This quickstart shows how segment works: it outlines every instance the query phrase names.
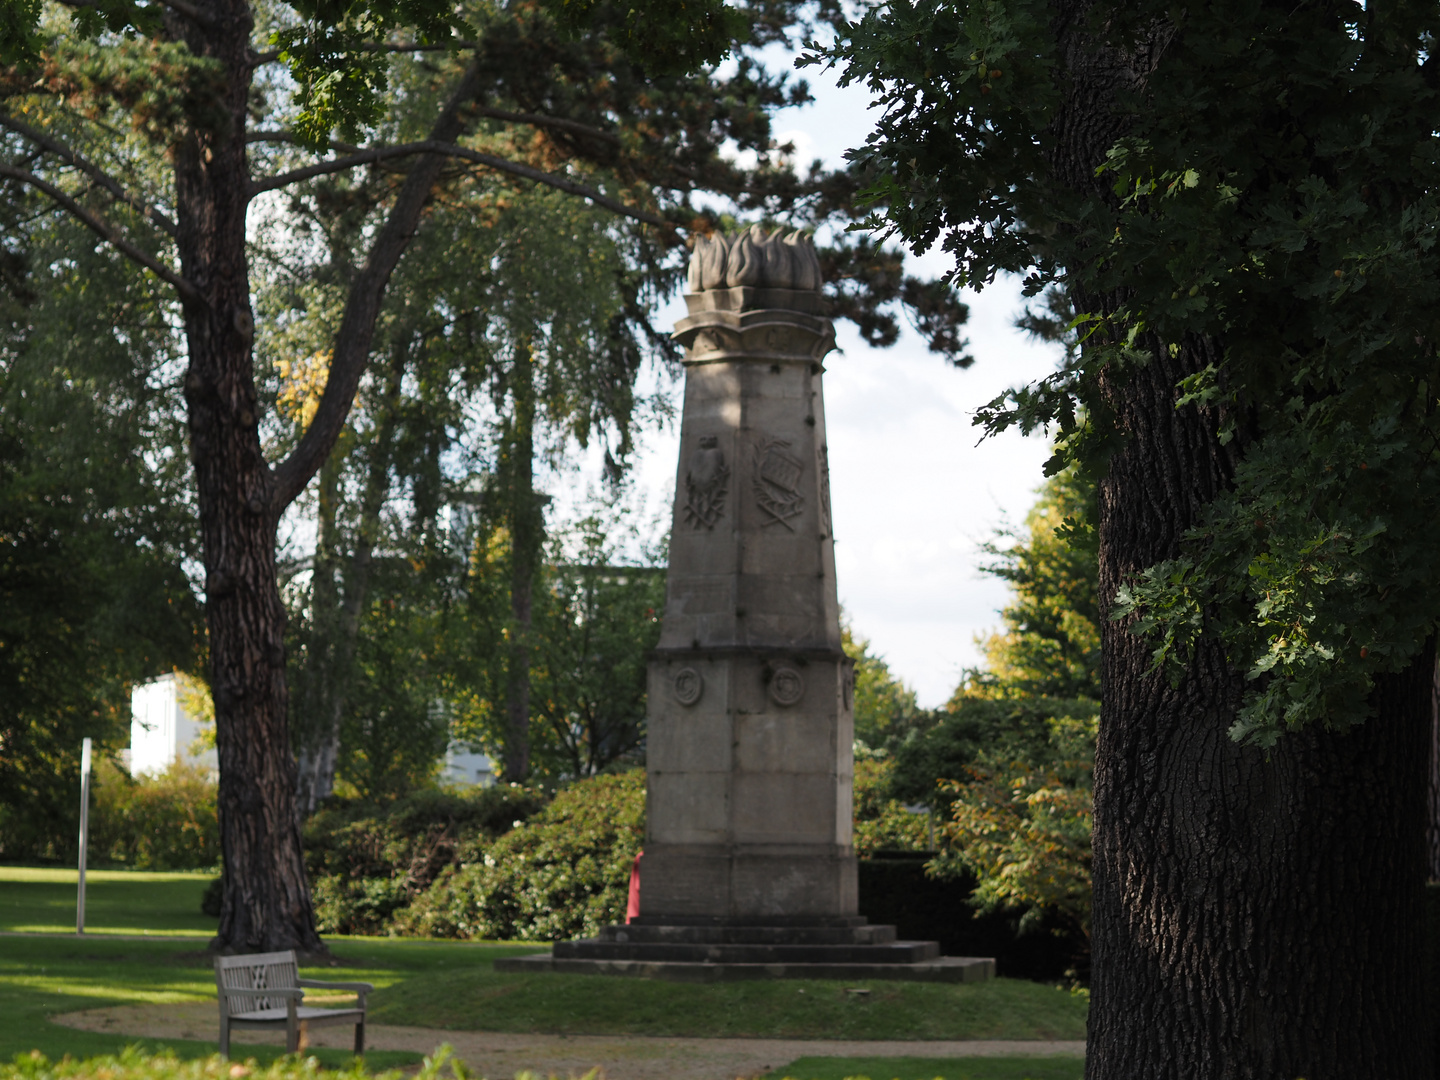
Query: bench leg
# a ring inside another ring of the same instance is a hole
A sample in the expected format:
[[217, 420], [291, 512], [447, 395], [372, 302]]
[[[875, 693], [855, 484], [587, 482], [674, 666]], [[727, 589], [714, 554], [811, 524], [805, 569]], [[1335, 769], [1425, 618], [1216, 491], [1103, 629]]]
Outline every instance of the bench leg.
[[219, 1053], [222, 1059], [228, 1059], [229, 1053], [230, 1033], [228, 1017], [222, 1016], [220, 1022]]
[[359, 1055], [364, 1054], [365, 1034], [365, 1022], [362, 1017], [355, 1025], [354, 1048], [354, 1054]]

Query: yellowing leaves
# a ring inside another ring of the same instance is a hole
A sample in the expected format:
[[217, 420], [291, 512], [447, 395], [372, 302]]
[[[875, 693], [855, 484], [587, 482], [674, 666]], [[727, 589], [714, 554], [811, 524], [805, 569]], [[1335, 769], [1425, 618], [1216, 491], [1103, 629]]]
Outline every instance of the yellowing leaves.
[[285, 419], [303, 429], [307, 428], [313, 419], [327, 381], [333, 356], [332, 350], [326, 349], [317, 351], [299, 360], [281, 360], [276, 363], [281, 382], [276, 408]]

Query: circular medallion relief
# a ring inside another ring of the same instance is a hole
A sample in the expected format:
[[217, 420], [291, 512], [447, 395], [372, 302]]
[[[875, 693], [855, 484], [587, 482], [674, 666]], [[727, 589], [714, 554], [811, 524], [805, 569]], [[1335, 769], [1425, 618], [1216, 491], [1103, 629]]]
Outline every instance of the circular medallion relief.
[[784, 706], [794, 705], [802, 698], [804, 691], [803, 679], [797, 669], [783, 664], [775, 669], [770, 681], [769, 692], [772, 699], [778, 704]]
[[700, 699], [703, 693], [704, 685], [703, 678], [699, 672], [687, 666], [676, 673], [673, 684], [673, 692], [677, 701], [683, 705], [688, 706], [696, 704]]

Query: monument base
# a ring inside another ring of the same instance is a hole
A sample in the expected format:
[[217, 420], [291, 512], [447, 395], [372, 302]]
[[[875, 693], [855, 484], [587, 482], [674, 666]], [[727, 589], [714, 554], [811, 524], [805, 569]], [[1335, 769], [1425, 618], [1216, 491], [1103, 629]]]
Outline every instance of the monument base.
[[970, 982], [993, 978], [995, 965], [993, 958], [941, 957], [936, 941], [897, 941], [895, 926], [869, 924], [863, 916], [836, 916], [801, 920], [773, 917], [747, 919], [649, 915], [627, 924], [603, 927], [600, 937], [555, 943], [550, 952], [495, 961], [496, 970], [511, 972], [560, 972], [623, 975], [691, 982], [776, 979], [898, 980]]

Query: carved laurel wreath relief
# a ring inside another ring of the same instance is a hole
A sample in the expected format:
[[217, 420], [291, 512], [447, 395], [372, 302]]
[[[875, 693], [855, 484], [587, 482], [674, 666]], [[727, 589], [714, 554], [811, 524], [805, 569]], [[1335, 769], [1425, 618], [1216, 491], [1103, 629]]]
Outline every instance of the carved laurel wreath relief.
[[686, 503], [684, 509], [685, 516], [694, 529], [712, 528], [723, 515], [728, 494], [728, 481], [730, 473], [716, 436], [704, 436], [699, 441], [699, 445], [692, 455], [686, 477]]
[[791, 445], [788, 441], [777, 439], [761, 440], [756, 444], [755, 465], [753, 484], [758, 506], [767, 517], [762, 523], [762, 527], [778, 523], [793, 532], [795, 528], [790, 521], [803, 511], [804, 499], [800, 492], [800, 480], [803, 470], [803, 462], [788, 451]]

